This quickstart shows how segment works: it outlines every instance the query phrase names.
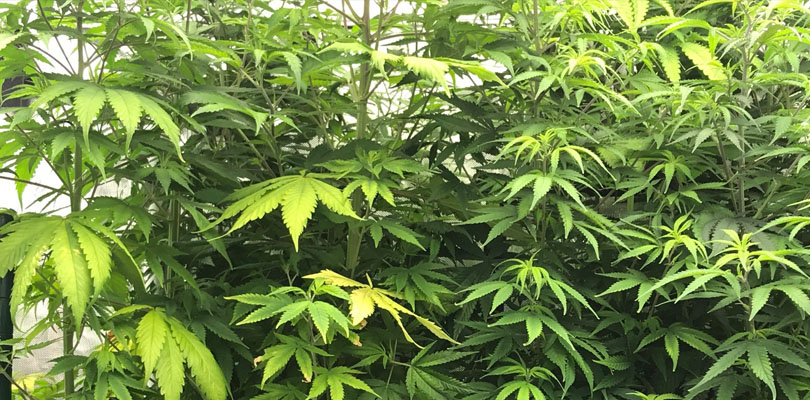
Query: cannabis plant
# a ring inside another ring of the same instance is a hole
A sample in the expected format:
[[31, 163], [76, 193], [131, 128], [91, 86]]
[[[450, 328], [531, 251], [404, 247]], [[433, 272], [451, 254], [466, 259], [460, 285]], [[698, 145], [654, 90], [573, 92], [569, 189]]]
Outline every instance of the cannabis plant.
[[[293, 1], [225, 0], [23, 0], [0, 7], [0, 79], [23, 81], [3, 96], [31, 104], [4, 108], [0, 133], [0, 179], [14, 181], [18, 197], [35, 185], [46, 192], [34, 205], [44, 212], [20, 214], [0, 231], [0, 273], [13, 272], [12, 312], [21, 315], [43, 306], [50, 312], [14, 341], [10, 359], [37, 348], [40, 332], [61, 329], [63, 355], [40, 377], [11, 376], [19, 399], [370, 399], [810, 399], [810, 257], [809, 168], [810, 8], [798, 0], [531, 0]], [[78, 343], [100, 343], [87, 353], [76, 352]], [[54, 187], [34, 178], [42, 173], [56, 177]]]

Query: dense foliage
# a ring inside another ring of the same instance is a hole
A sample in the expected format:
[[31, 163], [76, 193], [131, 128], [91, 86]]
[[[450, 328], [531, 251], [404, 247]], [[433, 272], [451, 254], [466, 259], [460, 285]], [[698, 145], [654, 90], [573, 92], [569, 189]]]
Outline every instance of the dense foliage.
[[[810, 12], [800, 1], [582, 0], [265, 1], [259, 0], [26, 0], [0, 8], [0, 79], [28, 76], [7, 98], [30, 99], [30, 106], [6, 108], [0, 134], [0, 179], [14, 180], [22, 194], [36, 171], [50, 170], [60, 180], [37, 205], [67, 198], [71, 208], [54, 214], [23, 214], [0, 230], [0, 272], [15, 270], [12, 304], [18, 314], [46, 306], [50, 314], [14, 343], [17, 356], [31, 349], [41, 331], [55, 327], [64, 330], [64, 352], [48, 375], [15, 381], [19, 398], [154, 399], [644, 399], [810, 399], [810, 254], [807, 250], [810, 194], [808, 89], [810, 85]], [[74, 354], [77, 342], [95, 336], [103, 343], [89, 354]], [[101, 196], [113, 186], [122, 196]]]

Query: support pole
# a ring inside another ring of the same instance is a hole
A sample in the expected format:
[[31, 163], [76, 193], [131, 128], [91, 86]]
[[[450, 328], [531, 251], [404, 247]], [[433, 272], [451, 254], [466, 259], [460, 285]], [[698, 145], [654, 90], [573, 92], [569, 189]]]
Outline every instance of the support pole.
[[[13, 325], [11, 317], [10, 300], [14, 277], [13, 271], [9, 271], [0, 280], [0, 341], [10, 341], [13, 337]], [[8, 377], [12, 376], [12, 346], [8, 344], [0, 345], [0, 351], [8, 356], [8, 362], [0, 362], [0, 368], [6, 372], [0, 378], [0, 400], [11, 400], [11, 382]], [[0, 226], [7, 224], [13, 220], [13, 215], [0, 211]]]

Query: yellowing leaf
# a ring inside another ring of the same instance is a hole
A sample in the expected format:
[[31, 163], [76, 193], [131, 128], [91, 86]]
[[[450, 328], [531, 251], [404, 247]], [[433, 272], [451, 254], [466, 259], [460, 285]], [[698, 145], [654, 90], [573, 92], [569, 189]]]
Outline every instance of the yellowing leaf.
[[357, 289], [351, 292], [350, 297], [350, 313], [352, 324], [357, 325], [369, 316], [373, 314], [375, 308], [374, 293], [374, 289], [366, 286], [365, 288]]
[[363, 287], [367, 286], [367, 285], [345, 277], [333, 271], [326, 269], [314, 274], [307, 275], [302, 278], [309, 279], [323, 279], [325, 283], [332, 285], [344, 287]]
[[634, 29], [635, 25], [635, 15], [631, 4], [629, 0], [609, 0], [608, 2], [610, 5], [616, 12], [620, 18], [629, 28]]
[[609, 0], [609, 4], [616, 12], [630, 30], [635, 31], [641, 24], [643, 22], [648, 10], [649, 4], [649, 0]]
[[658, 56], [660, 62], [668, 79], [673, 83], [676, 83], [680, 81], [680, 64], [678, 54], [675, 49], [661, 46], [657, 46], [656, 49]]
[[321, 53], [329, 51], [339, 51], [351, 53], [359, 53], [364, 54], [373, 51], [369, 46], [363, 43], [355, 41], [350, 42], [337, 42], [330, 45], [320, 50], [318, 53]]
[[455, 344], [461, 344], [452, 338], [446, 333], [434, 322], [428, 319], [414, 314], [413, 316], [417, 319], [417, 321], [428, 329], [432, 333], [436, 336], [440, 338], [448, 341]]
[[711, 80], [725, 80], [727, 79], [725, 70], [722, 64], [711, 52], [708, 48], [696, 43], [683, 43], [681, 47], [684, 53], [695, 65], [703, 73]]
[[449, 66], [443, 62], [428, 58], [411, 56], [407, 56], [402, 59], [405, 66], [411, 71], [424, 78], [432, 80], [441, 84], [448, 96], [451, 94], [445, 76], [446, 72], [449, 70]]
[[311, 217], [317, 204], [317, 195], [308, 178], [303, 178], [294, 185], [290, 185], [285, 192], [282, 201], [282, 215], [284, 223], [287, 227], [292, 238], [296, 251], [298, 250], [298, 240], [307, 222]]
[[447, 64], [448, 66], [460, 68], [476, 76], [483, 81], [498, 82], [503, 88], [508, 86], [493, 72], [476, 62], [456, 60], [447, 58], [438, 58], [438, 60]]
[[634, 16], [634, 20], [635, 26], [640, 26], [644, 20], [648, 11], [649, 5], [649, 0], [634, 0], [633, 5]]
[[[373, 287], [369, 284], [363, 284], [342, 276], [330, 270], [325, 270], [315, 274], [304, 276], [305, 279], [323, 279], [326, 283], [338, 286], [359, 287], [350, 293], [350, 316], [353, 324], [357, 325], [372, 315], [376, 306], [387, 311], [400, 327], [403, 334], [408, 341], [420, 347], [413, 339], [404, 327], [400, 314], [406, 314], [414, 317], [421, 324], [438, 337], [458, 344], [437, 325], [428, 319], [418, 315], [407, 308], [394, 301], [391, 297], [399, 297], [396, 293]], [[341, 319], [331, 318], [339, 323]]]
[[15, 34], [14, 34], [7, 32], [3, 32], [5, 33], [0, 33], [0, 50], [2, 50], [21, 36], [23, 35], [19, 33]]
[[385, 74], [385, 68], [384, 63], [388, 62], [395, 65], [402, 61], [402, 57], [384, 52], [371, 50], [373, 51], [370, 52], [371, 62], [381, 73]]

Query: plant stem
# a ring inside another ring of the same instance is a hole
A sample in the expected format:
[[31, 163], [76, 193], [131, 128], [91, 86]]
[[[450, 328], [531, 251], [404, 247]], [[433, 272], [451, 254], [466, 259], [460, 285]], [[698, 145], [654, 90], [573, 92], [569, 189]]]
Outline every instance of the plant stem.
[[[81, 207], [82, 189], [81, 171], [82, 167], [82, 148], [77, 144], [73, 159], [74, 179], [70, 197], [70, 203], [71, 213], [80, 211]], [[73, 336], [75, 335], [75, 328], [69, 312], [67, 312], [68, 308], [67, 302], [63, 301], [62, 308], [63, 306], [63, 356], [72, 355], [74, 348]], [[67, 396], [75, 391], [75, 372], [72, 368], [65, 371], [64, 376], [65, 395]]]
[[185, 20], [185, 33], [188, 34], [189, 32], [190, 23], [191, 15], [192, 4], [191, 0], [187, 0], [187, 5]]
[[[369, 63], [366, 62], [361, 65], [360, 72], [360, 81], [357, 93], [355, 98], [357, 111], [356, 139], [365, 139], [369, 117], [368, 112], [368, 103], [372, 71], [369, 67]], [[351, 272], [352, 278], [359, 259], [359, 253], [362, 241], [363, 230], [358, 226], [350, 226], [348, 233], [346, 259], [346, 268]], [[364, 34], [364, 43], [370, 46], [371, 42], [370, 8], [371, 0], [364, 0], [364, 7], [362, 19]], [[356, 192], [352, 197], [352, 205], [356, 213], [360, 214], [363, 201], [360, 193]]]
[[54, 187], [31, 181], [14, 177], [0, 176], [0, 179], [16, 182], [39, 187], [52, 191], [56, 193], [63, 193], [64, 191], [63, 189], [59, 189]]
[[[77, 212], [81, 210], [82, 188], [82, 148], [77, 141], [75, 148], [73, 159], [73, 180], [72, 189], [70, 195], [70, 203], [71, 213]], [[85, 63], [83, 32], [83, 10], [84, 0], [79, 0], [77, 7], [76, 25], [77, 37], [77, 52], [78, 64], [77, 73], [78, 77], [83, 79], [84, 75]], [[74, 350], [73, 337], [75, 334], [75, 327], [70, 318], [70, 313], [67, 312], [67, 303], [63, 301], [63, 355], [72, 355]], [[65, 396], [67, 397], [75, 391], [75, 372], [73, 368], [66, 370], [64, 376]]]
[[[168, 246], [173, 247], [179, 237], [180, 213], [180, 204], [174, 197], [172, 191], [169, 192], [172, 197], [169, 201]], [[164, 290], [166, 297], [172, 298], [172, 286], [170, 282], [172, 271], [167, 263], [164, 273]]]

